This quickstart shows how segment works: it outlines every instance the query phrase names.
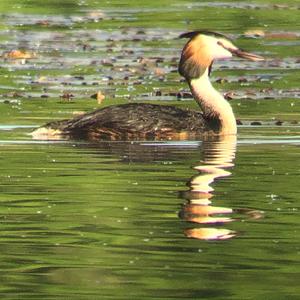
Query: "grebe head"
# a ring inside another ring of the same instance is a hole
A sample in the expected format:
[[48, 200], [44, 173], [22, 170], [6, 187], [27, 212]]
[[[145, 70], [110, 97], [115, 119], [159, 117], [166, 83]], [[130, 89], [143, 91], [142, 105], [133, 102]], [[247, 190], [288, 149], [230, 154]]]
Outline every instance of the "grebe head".
[[214, 60], [231, 58], [233, 55], [255, 61], [260, 61], [265, 59], [258, 55], [243, 51], [234, 45], [230, 39], [223, 35], [218, 33], [207, 31], [195, 31], [186, 33], [180, 35], [180, 38], [189, 38], [189, 40], [182, 51], [181, 58], [179, 65], [179, 73], [188, 80], [199, 78], [208, 68], [210, 69]]

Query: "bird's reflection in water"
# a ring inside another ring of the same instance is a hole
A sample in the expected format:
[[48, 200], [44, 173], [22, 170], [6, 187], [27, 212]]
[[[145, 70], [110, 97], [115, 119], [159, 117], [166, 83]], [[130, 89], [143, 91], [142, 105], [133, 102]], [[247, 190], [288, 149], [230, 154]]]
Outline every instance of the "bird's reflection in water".
[[232, 221], [231, 215], [233, 211], [231, 208], [215, 206], [213, 202], [213, 193], [214, 189], [212, 185], [218, 178], [230, 176], [231, 174], [230, 170], [234, 165], [234, 161], [236, 150], [236, 136], [226, 136], [213, 140], [203, 142], [203, 161], [194, 167], [199, 173], [191, 178], [188, 183], [189, 189], [181, 194], [187, 201], [183, 206], [180, 213], [180, 217], [185, 220], [191, 222], [201, 224], [200, 227], [185, 230], [185, 235], [188, 237], [206, 240], [222, 240], [229, 239], [236, 236], [236, 232], [217, 225], [228, 223]]
[[[186, 201], [181, 210], [179, 215], [183, 220], [197, 224], [196, 228], [186, 229], [184, 234], [188, 237], [206, 240], [223, 240], [233, 238], [237, 233], [231, 230], [224, 228], [227, 223], [234, 221], [232, 214], [240, 214], [246, 218], [259, 219], [264, 215], [260, 211], [243, 208], [233, 210], [227, 207], [219, 207], [213, 202], [214, 190], [213, 185], [217, 179], [231, 175], [231, 169], [233, 169], [236, 150], [236, 136], [225, 136], [204, 141], [201, 145], [203, 159], [194, 167], [198, 173], [189, 180], [187, 184], [189, 189], [180, 194]], [[98, 153], [101, 155], [108, 153], [119, 156], [122, 163], [159, 163], [167, 161], [175, 161], [183, 159], [187, 154], [186, 149], [181, 142], [177, 143], [171, 143], [146, 141], [144, 142], [103, 142], [95, 144], [79, 144], [78, 147], [83, 147], [85, 152]]]

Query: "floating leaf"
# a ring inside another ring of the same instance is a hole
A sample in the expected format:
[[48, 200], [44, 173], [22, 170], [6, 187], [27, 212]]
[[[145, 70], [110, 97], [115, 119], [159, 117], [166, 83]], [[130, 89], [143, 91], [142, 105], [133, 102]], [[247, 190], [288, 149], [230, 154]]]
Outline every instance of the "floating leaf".
[[100, 104], [101, 104], [105, 98], [105, 94], [104, 96], [101, 91], [96, 92], [98, 93], [92, 95], [91, 98], [96, 99], [99, 105]]
[[31, 59], [36, 57], [36, 55], [37, 54], [26, 51], [18, 50], [12, 50], [8, 52], [6, 52], [2, 55], [4, 58], [11, 59]]
[[72, 98], [74, 98], [74, 95], [73, 94], [68, 92], [64, 92], [63, 95], [62, 95], [59, 97], [63, 99], [70, 100]]

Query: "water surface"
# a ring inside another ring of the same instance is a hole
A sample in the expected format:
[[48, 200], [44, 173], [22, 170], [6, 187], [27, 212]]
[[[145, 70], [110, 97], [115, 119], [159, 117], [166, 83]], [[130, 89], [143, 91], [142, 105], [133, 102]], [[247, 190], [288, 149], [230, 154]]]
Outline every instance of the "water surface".
[[[299, 299], [299, 173], [300, 169], [299, 84], [299, 5], [294, 1], [252, 1], [248, 3], [232, 1], [152, 1], [148, 3], [112, 1], [101, 4], [97, 1], [42, 1], [5, 1], [1, 1], [0, 34], [1, 41], [0, 98], [0, 190], [1, 247], [0, 258], [1, 273], [0, 294], [5, 299], [291, 299]], [[238, 46], [268, 57], [263, 64], [237, 60], [215, 63], [212, 80], [217, 89], [226, 93], [241, 124], [237, 139], [171, 141], [102, 142], [95, 144], [78, 141], [33, 141], [28, 133], [41, 124], [107, 105], [139, 101], [197, 108], [188, 94], [188, 87], [177, 73], [178, 56], [185, 41], [175, 39], [180, 33], [199, 28], [220, 31], [235, 39]], [[99, 91], [106, 97], [102, 103], [90, 97]], [[23, 51], [23, 57], [13, 57], [14, 50]]]

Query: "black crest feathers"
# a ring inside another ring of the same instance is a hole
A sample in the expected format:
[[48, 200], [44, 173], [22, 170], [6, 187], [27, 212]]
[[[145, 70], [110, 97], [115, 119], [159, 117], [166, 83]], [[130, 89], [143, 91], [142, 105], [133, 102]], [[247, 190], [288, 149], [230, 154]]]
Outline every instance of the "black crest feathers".
[[179, 34], [179, 38], [187, 38], [191, 39], [199, 35], [200, 34], [211, 36], [217, 37], [220, 38], [224, 38], [230, 40], [228, 37], [220, 33], [212, 31], [206, 30], [196, 30], [198, 31], [194, 31], [183, 33], [180, 36]]

